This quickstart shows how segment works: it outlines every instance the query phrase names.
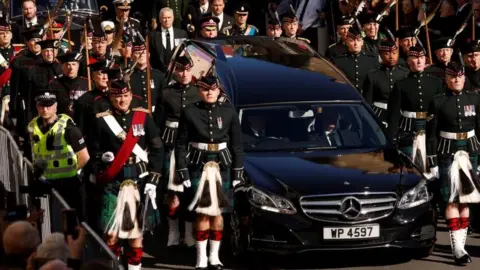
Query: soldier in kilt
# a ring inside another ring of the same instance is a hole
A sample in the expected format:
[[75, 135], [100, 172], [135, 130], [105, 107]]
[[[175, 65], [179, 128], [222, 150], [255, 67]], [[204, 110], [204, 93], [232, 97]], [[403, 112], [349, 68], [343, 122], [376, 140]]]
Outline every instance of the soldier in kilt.
[[465, 82], [464, 67], [457, 63], [449, 63], [445, 69], [446, 76], [445, 80], [447, 87], [446, 93], [440, 94], [436, 96], [429, 107], [429, 112], [433, 117], [427, 124], [427, 152], [432, 174], [440, 178], [442, 198], [447, 202], [445, 215], [450, 236], [454, 262], [458, 265], [464, 265], [471, 262], [471, 258], [465, 249], [470, 216], [468, 203], [480, 203], [480, 183], [476, 175], [476, 171], [480, 144], [475, 133], [479, 130], [479, 118], [476, 112], [479, 111], [480, 96], [472, 92], [463, 91]]
[[[196, 212], [197, 216], [195, 230], [197, 256], [196, 269], [223, 269], [223, 266], [219, 258], [219, 250], [224, 228], [222, 212], [230, 210], [230, 206], [233, 199], [232, 187], [239, 191], [243, 184], [243, 155], [242, 134], [238, 116], [232, 104], [219, 101], [221, 92], [218, 85], [217, 78], [212, 76], [202, 78], [197, 84], [199, 94], [202, 101], [187, 105], [182, 114], [180, 120], [178, 134], [175, 147], [176, 166], [180, 179], [186, 187], [191, 187], [190, 191], [192, 195], [188, 209]], [[209, 255], [207, 258], [207, 240], [209, 244]]]
[[181, 182], [177, 184], [174, 180], [175, 174], [174, 144], [177, 133], [178, 126], [181, 113], [187, 104], [194, 103], [200, 101], [197, 89], [192, 80], [193, 76], [192, 70], [193, 62], [191, 58], [186, 55], [178, 58], [175, 63], [175, 68], [174, 72], [176, 81], [162, 90], [162, 98], [156, 106], [155, 117], [157, 124], [161, 129], [162, 139], [165, 145], [165, 155], [163, 171], [164, 178], [166, 178], [164, 190], [168, 190], [167, 195], [169, 232], [167, 246], [175, 246], [180, 244], [179, 218], [182, 214], [185, 221], [185, 234], [184, 241], [186, 245], [190, 247], [196, 244], [193, 235], [193, 223], [195, 216], [192, 212], [184, 211], [187, 207], [182, 203], [184, 186]]

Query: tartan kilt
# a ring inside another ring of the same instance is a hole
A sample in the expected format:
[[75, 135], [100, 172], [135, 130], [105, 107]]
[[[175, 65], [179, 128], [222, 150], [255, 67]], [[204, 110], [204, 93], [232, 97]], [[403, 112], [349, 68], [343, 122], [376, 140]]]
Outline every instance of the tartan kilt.
[[[234, 201], [234, 194], [231, 181], [231, 168], [226, 168], [220, 164], [220, 172], [222, 179], [222, 187], [223, 191], [227, 198], [229, 203], [229, 207], [221, 209], [223, 213], [230, 213], [233, 211]], [[200, 181], [203, 170], [203, 164], [202, 164], [198, 166], [190, 166], [189, 171], [191, 183], [192, 184], [191, 188], [185, 189], [186, 197], [189, 206], [193, 198], [197, 191]], [[207, 158], [210, 162], [212, 160], [218, 162], [218, 154], [208, 154]], [[196, 210], [194, 208], [193, 212]]]
[[[438, 155], [438, 163], [440, 179], [440, 190], [442, 198], [445, 202], [449, 202], [450, 194], [450, 169], [453, 162], [453, 157], [454, 153], [446, 155]], [[478, 153], [469, 152], [470, 160], [472, 167], [474, 173], [477, 173], [478, 159]], [[457, 151], [463, 150], [468, 152], [467, 149], [468, 140], [456, 140], [455, 145]], [[458, 196], [454, 199], [454, 203], [459, 202]]]
[[[119, 192], [119, 188], [122, 182], [119, 181], [115, 181], [105, 185], [102, 195], [101, 210], [99, 225], [102, 232], [106, 232], [107, 226], [112, 218], [117, 205], [117, 197]], [[142, 226], [147, 231], [151, 231], [160, 224], [160, 214], [158, 209], [154, 210], [150, 202], [146, 207], [145, 205], [145, 196], [147, 196], [143, 194], [143, 188], [144, 188], [142, 183], [137, 183], [140, 193], [140, 201], [137, 214], [137, 218], [140, 218], [139, 223], [141, 227], [144, 221], [146, 223]], [[145, 220], [143, 218], [144, 211], [146, 211]]]

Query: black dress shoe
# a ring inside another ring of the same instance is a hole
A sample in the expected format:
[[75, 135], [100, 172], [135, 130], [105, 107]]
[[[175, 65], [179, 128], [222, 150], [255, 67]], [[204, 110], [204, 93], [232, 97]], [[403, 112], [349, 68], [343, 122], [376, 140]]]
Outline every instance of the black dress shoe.
[[456, 265], [461, 266], [465, 265], [472, 262], [472, 261], [469, 255], [467, 254], [465, 255], [460, 258], [458, 258], [454, 257], [454, 261]]
[[219, 264], [217, 265], [210, 265], [209, 269], [212, 270], [223, 270], [223, 265]]

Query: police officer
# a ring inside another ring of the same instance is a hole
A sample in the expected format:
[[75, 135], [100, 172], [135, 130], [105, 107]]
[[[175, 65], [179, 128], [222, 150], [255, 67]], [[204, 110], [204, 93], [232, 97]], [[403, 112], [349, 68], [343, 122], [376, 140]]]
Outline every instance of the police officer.
[[348, 48], [348, 52], [333, 58], [333, 63], [341, 70], [342, 70], [350, 81], [357, 89], [360, 93], [364, 92], [362, 91], [365, 75], [379, 67], [378, 56], [372, 53], [366, 52], [362, 50], [363, 44], [363, 39], [360, 30], [356, 27], [351, 27], [347, 34], [346, 43]]
[[297, 34], [299, 26], [299, 21], [296, 15], [292, 10], [288, 10], [288, 12], [282, 17], [282, 21], [283, 25], [282, 25], [284, 36], [289, 38], [302, 40], [308, 43], [310, 43], [310, 42], [307, 38], [298, 37]]
[[123, 20], [123, 31], [127, 32], [125, 31], [130, 28], [136, 30], [141, 32], [139, 33], [143, 33], [143, 29], [141, 26], [140, 21], [134, 18], [130, 17], [129, 16], [130, 13], [132, 0], [114, 0], [113, 3], [115, 6], [115, 10], [116, 16], [114, 21], [117, 34], [119, 34], [121, 29], [120, 30], [120, 25]]
[[154, 113], [156, 108], [155, 105], [161, 103], [161, 92], [165, 85], [165, 75], [160, 71], [156, 69], [151, 68], [150, 73], [151, 78], [149, 83], [147, 76], [147, 61], [149, 61], [149, 55], [147, 55], [146, 46], [137, 39], [132, 48], [132, 61], [137, 63], [130, 77], [130, 84], [134, 95], [140, 98], [144, 103], [148, 105], [148, 84], [150, 84], [151, 94], [152, 113]]
[[472, 91], [480, 91], [480, 48], [478, 45], [477, 41], [470, 41], [470, 42], [463, 44], [460, 48], [463, 58], [465, 65], [466, 65], [465, 70], [465, 75], [467, 79], [466, 84], [466, 88]]
[[108, 91], [109, 70], [105, 61], [101, 61], [89, 65], [90, 69], [92, 73], [92, 79], [94, 83], [95, 88], [82, 95], [74, 104], [74, 117], [75, 121], [78, 125], [84, 134], [89, 135], [90, 124], [95, 115], [93, 111], [93, 101], [96, 99], [107, 95]]
[[[37, 64], [30, 69], [28, 75], [29, 87], [29, 91], [35, 92], [41, 90], [47, 89], [49, 82], [59, 77], [62, 72], [61, 66], [56, 60], [58, 50], [55, 46], [57, 40], [44, 40], [37, 43], [41, 46], [42, 60]], [[31, 105], [34, 106], [33, 102]]]
[[124, 254], [129, 269], [141, 270], [143, 226], [155, 225], [156, 221], [146, 217], [142, 226], [140, 219], [143, 214], [138, 207], [144, 200], [140, 200], [139, 189], [149, 196], [149, 201], [156, 206], [156, 188], [160, 181], [164, 153], [162, 141], [159, 135], [159, 131], [150, 115], [148, 110], [140, 107], [133, 107], [131, 102], [133, 96], [131, 90], [125, 82], [119, 80], [112, 82], [109, 92], [110, 109], [96, 114], [94, 122], [92, 156], [97, 159], [95, 183], [104, 185], [103, 192], [101, 220], [102, 228], [105, 233], [105, 240], [112, 252], [119, 257], [121, 252], [121, 247], [118, 241], [123, 239], [128, 241], [128, 245], [124, 250]]
[[436, 59], [436, 63], [427, 68], [426, 72], [428, 72], [432, 76], [436, 77], [443, 81], [445, 80], [445, 70], [447, 65], [451, 60], [452, 55], [454, 50], [452, 44], [450, 44], [450, 38], [446, 37], [441, 38], [436, 40], [432, 45], [435, 55]]
[[49, 183], [63, 196], [70, 206], [77, 209], [77, 213], [81, 213], [80, 181], [77, 173], [88, 161], [90, 157], [81, 132], [75, 125], [70, 117], [64, 114], [57, 114], [57, 103], [56, 96], [50, 92], [43, 91], [38, 93], [35, 99], [38, 116], [33, 119], [28, 125], [28, 130], [30, 138], [33, 156], [33, 163], [46, 162], [46, 168], [44, 172], [44, 176]]
[[267, 23], [266, 32], [267, 36], [272, 37], [281, 37], [283, 32], [282, 29], [281, 25], [279, 20], [275, 18], [269, 18]]
[[229, 36], [253, 36], [258, 35], [259, 31], [254, 25], [247, 24], [248, 16], [250, 11], [249, 6], [245, 3], [240, 3], [236, 8], [234, 12], [235, 24], [226, 26], [222, 30], [222, 34]]
[[[200, 100], [197, 89], [192, 80], [193, 76], [192, 72], [193, 62], [191, 58], [187, 56], [182, 56], [176, 60], [174, 74], [175, 74], [176, 82], [163, 89], [162, 94], [163, 98], [162, 103], [157, 104], [156, 117], [156, 121], [162, 132], [162, 139], [166, 148], [166, 155], [163, 175], [169, 180], [167, 184], [168, 193], [168, 213], [169, 233], [167, 246], [179, 245], [180, 234], [179, 229], [179, 215], [186, 206], [180, 203], [188, 203], [182, 201], [182, 196], [179, 196], [179, 192], [183, 191], [183, 185], [174, 183], [174, 159], [173, 152], [175, 139], [177, 136], [177, 130], [182, 110], [189, 104], [197, 102]], [[191, 213], [185, 213], [185, 245], [192, 246], [195, 244], [193, 236], [193, 230], [192, 223], [195, 219]]]
[[[177, 171], [184, 186], [193, 188], [194, 196], [189, 203], [188, 209], [196, 212], [197, 216], [195, 232], [197, 255], [196, 269], [207, 269], [210, 265], [212, 269], [224, 269], [219, 257], [219, 249], [223, 234], [223, 226], [222, 209], [228, 209], [230, 202], [224, 193], [233, 188], [241, 187], [244, 182], [243, 177], [243, 152], [242, 133], [238, 115], [232, 104], [217, 101], [220, 91], [217, 78], [212, 76], [202, 77], [198, 84], [198, 92], [202, 101], [190, 104], [185, 107], [180, 119], [177, 139], [175, 143], [175, 154]], [[207, 258], [207, 240], [210, 248], [209, 256]], [[194, 154], [199, 159], [187, 159]]]
[[330, 60], [332, 60], [335, 56], [347, 53], [348, 49], [345, 42], [349, 28], [351, 27], [354, 21], [353, 17], [347, 16], [342, 16], [341, 18], [337, 20], [337, 25], [336, 23], [337, 31], [336, 31], [338, 35], [339, 35], [340, 39], [339, 41], [329, 46], [326, 51], [325, 56]]
[[62, 114], [67, 114], [71, 117], [73, 117], [73, 103], [88, 91], [88, 81], [85, 77], [78, 76], [79, 67], [79, 63], [81, 56], [78, 52], [69, 52], [61, 56], [57, 57], [61, 64], [62, 73], [57, 78], [52, 80], [48, 85], [48, 89], [52, 90], [56, 94], [58, 103], [58, 112]]
[[427, 124], [427, 152], [432, 176], [439, 177], [442, 197], [447, 204], [445, 216], [450, 236], [453, 258], [456, 265], [464, 265], [471, 262], [471, 258], [465, 249], [469, 223], [469, 210], [468, 203], [480, 203], [480, 198], [478, 178], [473, 177], [477, 170], [479, 149], [480, 145], [476, 135], [479, 125], [478, 113], [480, 106], [480, 98], [477, 93], [463, 91], [465, 79], [463, 66], [457, 63], [449, 63], [445, 71], [447, 89], [445, 93], [437, 95], [431, 103], [428, 112], [434, 116]]
[[382, 61], [381, 66], [373, 72], [368, 73], [365, 79], [363, 87], [363, 96], [368, 104], [372, 105], [377, 117], [379, 118], [381, 122], [386, 122], [387, 106], [388, 99], [396, 81], [405, 77], [408, 73], [407, 69], [397, 65], [398, 61], [398, 48], [395, 42], [391, 41], [382, 41], [378, 47]]
[[415, 29], [414, 29], [410, 27], [406, 27], [398, 30], [396, 34], [399, 40], [400, 51], [399, 64], [400, 65], [405, 67], [408, 68], [407, 60], [409, 49], [410, 47], [418, 45], [417, 44], [417, 38], [415, 34]]
[[208, 39], [212, 39], [217, 37], [218, 35], [218, 25], [220, 21], [220, 19], [216, 17], [210, 16], [202, 16], [199, 21], [200, 26], [199, 35], [201, 38]]
[[[387, 133], [392, 139], [401, 138], [398, 142], [401, 150], [412, 158], [420, 168], [426, 169], [426, 148], [425, 133], [428, 114], [428, 107], [430, 103], [437, 94], [444, 92], [442, 82], [438, 79], [428, 75], [425, 71], [426, 59], [424, 49], [418, 46], [410, 47], [409, 54], [407, 59], [410, 70], [406, 78], [401, 79], [395, 82], [393, 89], [388, 100], [388, 106], [389, 112], [386, 120], [388, 124]], [[412, 149], [415, 144], [416, 149]], [[420, 158], [416, 153], [420, 153]]]

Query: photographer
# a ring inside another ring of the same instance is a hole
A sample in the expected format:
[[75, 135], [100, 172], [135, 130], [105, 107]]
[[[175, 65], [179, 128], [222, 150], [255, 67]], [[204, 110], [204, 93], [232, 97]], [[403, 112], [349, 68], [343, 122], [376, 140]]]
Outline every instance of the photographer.
[[70, 117], [64, 114], [57, 115], [57, 103], [56, 96], [50, 92], [40, 92], [35, 99], [38, 116], [31, 121], [28, 126], [28, 130], [32, 144], [33, 162], [38, 174], [43, 175], [47, 182], [62, 195], [70, 206], [79, 210], [81, 209], [80, 182], [78, 172], [86, 164], [89, 159], [89, 155], [81, 132], [75, 125]]

